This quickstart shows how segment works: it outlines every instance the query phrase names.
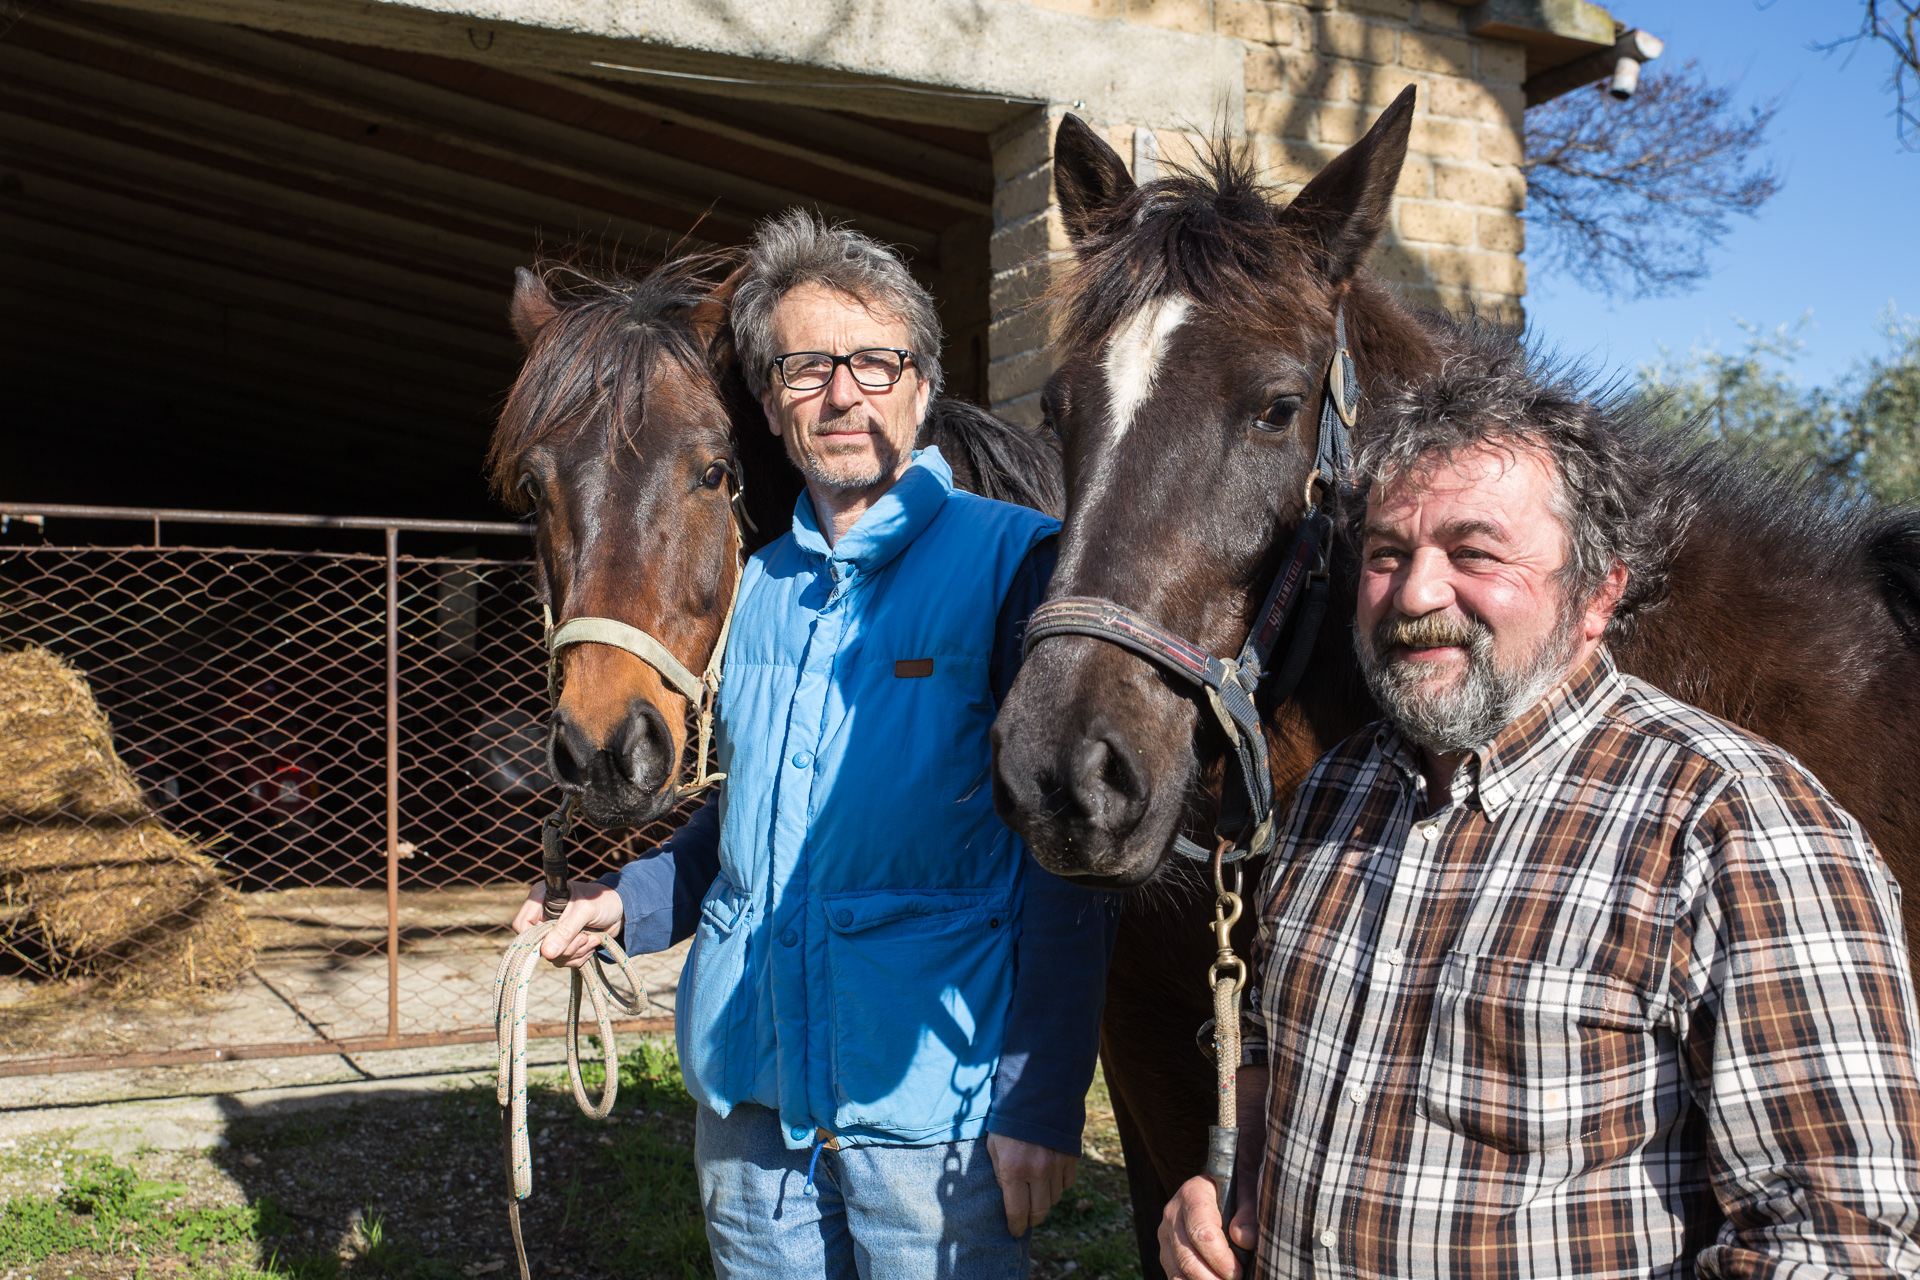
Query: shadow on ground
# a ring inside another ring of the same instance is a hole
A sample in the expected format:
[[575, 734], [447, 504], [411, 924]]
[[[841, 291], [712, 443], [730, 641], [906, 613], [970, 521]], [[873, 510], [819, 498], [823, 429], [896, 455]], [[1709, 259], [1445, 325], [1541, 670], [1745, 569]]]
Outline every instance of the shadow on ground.
[[[387, 1100], [228, 1121], [224, 1144], [204, 1153], [137, 1151], [123, 1160], [26, 1151], [2, 1153], [19, 1160], [65, 1159], [59, 1190], [10, 1195], [0, 1211], [0, 1264], [20, 1280], [271, 1276], [288, 1280], [473, 1280], [476, 1276], [516, 1280], [506, 1216], [498, 1108], [491, 1087], [463, 1087], [406, 1101]], [[555, 1076], [530, 1089], [529, 1118], [534, 1154], [534, 1193], [521, 1210], [533, 1275], [539, 1280], [635, 1280], [644, 1276], [688, 1280], [712, 1275], [692, 1166], [693, 1110], [669, 1044], [647, 1041], [623, 1056], [618, 1106], [610, 1124], [585, 1119]], [[1035, 1277], [1138, 1277], [1124, 1176], [1101, 1081], [1089, 1098], [1088, 1150], [1078, 1185], [1035, 1235]]]

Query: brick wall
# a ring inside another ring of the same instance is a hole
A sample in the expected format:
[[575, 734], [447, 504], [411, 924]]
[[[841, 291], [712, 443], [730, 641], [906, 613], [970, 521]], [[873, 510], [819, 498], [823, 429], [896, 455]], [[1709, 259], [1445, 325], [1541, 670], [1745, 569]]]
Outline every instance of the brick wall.
[[[1267, 179], [1285, 187], [1299, 184], [1361, 135], [1383, 107], [1410, 83], [1419, 88], [1418, 108], [1389, 231], [1372, 265], [1410, 301], [1519, 316], [1525, 290], [1522, 151], [1524, 53], [1518, 45], [1466, 35], [1460, 6], [1439, 0], [1032, 0], [1032, 4], [1102, 22], [1126, 22], [1237, 39], [1245, 47], [1246, 137]], [[1023, 421], [1037, 421], [1039, 388], [1047, 372], [1045, 318], [1032, 306], [1068, 246], [1050, 187], [1050, 137], [1059, 117], [1076, 106], [1062, 102], [996, 136], [990, 386], [995, 408]], [[1100, 119], [1097, 102], [1076, 109], [1130, 161], [1157, 153], [1161, 164], [1187, 158], [1198, 139], [1174, 127], [1195, 122]]]

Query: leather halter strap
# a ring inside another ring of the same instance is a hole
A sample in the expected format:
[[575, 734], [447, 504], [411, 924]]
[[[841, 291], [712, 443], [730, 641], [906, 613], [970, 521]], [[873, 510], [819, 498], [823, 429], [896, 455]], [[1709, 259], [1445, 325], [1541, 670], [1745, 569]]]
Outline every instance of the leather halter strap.
[[[548, 656], [547, 675], [550, 703], [557, 708], [561, 687], [559, 659], [565, 648], [584, 643], [602, 644], [628, 652], [655, 670], [667, 684], [698, 709], [695, 777], [679, 792], [683, 798], [725, 780], [727, 774], [708, 771], [708, 757], [714, 715], [731, 624], [740, 591], [737, 580], [703, 674], [697, 677], [658, 639], [646, 631], [618, 620], [591, 616], [576, 616], [555, 627], [550, 608], [544, 608]], [[744, 484], [736, 484], [731, 499], [735, 562], [743, 564], [745, 545], [740, 526], [748, 522], [743, 504]]]
[[[1031, 615], [1023, 644], [1027, 653], [1041, 640], [1058, 635], [1087, 636], [1126, 648], [1201, 690], [1233, 749], [1232, 770], [1240, 779], [1239, 795], [1223, 794], [1219, 828], [1233, 837], [1224, 861], [1263, 855], [1273, 847], [1275, 815], [1266, 741], [1256, 704], [1276, 643], [1291, 622], [1294, 639], [1271, 685], [1276, 701], [1289, 697], [1303, 675], [1325, 614], [1330, 588], [1327, 569], [1333, 531], [1331, 518], [1316, 497], [1318, 485], [1337, 492], [1351, 474], [1350, 431], [1359, 399], [1357, 372], [1348, 350], [1343, 308], [1335, 313], [1336, 348], [1325, 377], [1314, 467], [1305, 486], [1305, 509], [1292, 543], [1240, 653], [1230, 660], [1217, 657], [1124, 605], [1096, 597], [1063, 597], [1045, 602]], [[1194, 860], [1211, 861], [1216, 854], [1184, 836], [1175, 836], [1175, 851]]]

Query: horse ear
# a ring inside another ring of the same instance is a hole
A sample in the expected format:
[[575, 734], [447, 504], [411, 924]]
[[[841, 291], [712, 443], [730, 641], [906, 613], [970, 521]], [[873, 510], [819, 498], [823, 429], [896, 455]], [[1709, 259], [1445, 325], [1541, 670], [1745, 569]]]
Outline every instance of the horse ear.
[[1075, 244], [1098, 229], [1107, 213], [1135, 189], [1135, 184], [1119, 154], [1080, 119], [1070, 113], [1064, 116], [1056, 132], [1053, 177], [1068, 235]]
[[689, 314], [689, 323], [702, 347], [713, 353], [718, 345], [731, 346], [730, 311], [732, 300], [748, 268], [743, 263], [717, 284]]
[[559, 306], [544, 282], [536, 273], [524, 267], [517, 267], [515, 287], [510, 307], [510, 317], [513, 328], [524, 346], [531, 347], [537, 335], [559, 312]]
[[1328, 275], [1335, 284], [1359, 271], [1386, 225], [1392, 198], [1407, 151], [1416, 93], [1411, 85], [1401, 93], [1360, 140], [1325, 167], [1301, 190], [1282, 218], [1317, 242], [1326, 253]]

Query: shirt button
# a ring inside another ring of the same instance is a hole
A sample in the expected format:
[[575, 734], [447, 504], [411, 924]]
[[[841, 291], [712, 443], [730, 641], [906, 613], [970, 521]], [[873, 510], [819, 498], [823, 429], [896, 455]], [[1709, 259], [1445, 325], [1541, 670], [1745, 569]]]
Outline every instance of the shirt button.
[[806, 1127], [796, 1126], [790, 1129], [791, 1137], [796, 1140], [805, 1140], [809, 1135], [809, 1131]]
[[1324, 1230], [1319, 1237], [1319, 1241], [1322, 1246], [1328, 1248], [1333, 1248], [1337, 1238], [1336, 1233], [1332, 1230]]
[[795, 931], [789, 929], [782, 934], [780, 940], [783, 946], [791, 947], [797, 944], [797, 935]]
[[1397, 966], [1403, 963], [1405, 959], [1405, 954], [1403, 950], [1396, 947], [1387, 952], [1385, 958], [1389, 965]]
[[837, 912], [835, 916], [836, 923], [843, 927], [851, 925], [853, 918], [851, 911], [843, 909]]
[[804, 769], [809, 767], [813, 762], [814, 758], [812, 753], [803, 750], [794, 754], [790, 761], [794, 767]]
[[1355, 1103], [1363, 1103], [1366, 1099], [1366, 1090], [1361, 1086], [1357, 1084], [1350, 1087], [1347, 1092], [1350, 1100]]
[[1429, 841], [1436, 839], [1438, 834], [1437, 825], [1422, 825], [1418, 828], [1423, 838]]

